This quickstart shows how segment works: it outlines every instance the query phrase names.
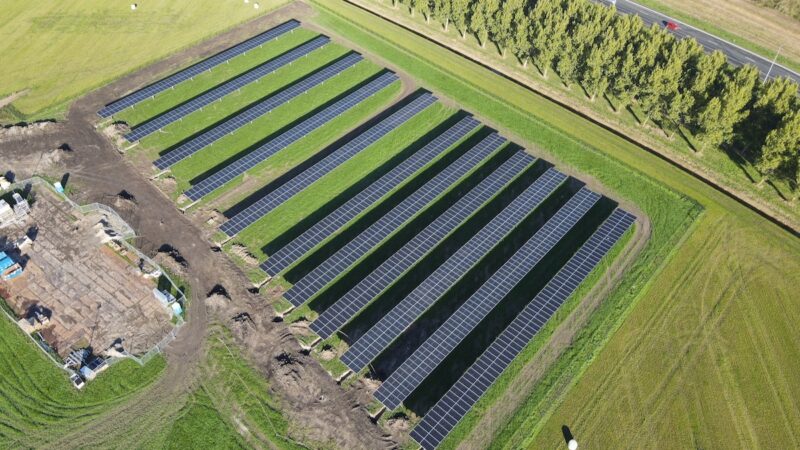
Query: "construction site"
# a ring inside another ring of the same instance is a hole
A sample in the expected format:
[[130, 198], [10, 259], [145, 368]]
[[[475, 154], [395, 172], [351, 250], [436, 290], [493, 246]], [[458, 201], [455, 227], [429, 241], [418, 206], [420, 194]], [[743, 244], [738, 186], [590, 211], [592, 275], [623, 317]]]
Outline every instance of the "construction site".
[[[105, 366], [105, 360], [128, 357], [139, 358], [161, 343], [183, 322], [182, 296], [158, 266], [141, 255], [124, 240], [132, 236], [132, 230], [111, 210], [95, 205], [82, 208], [63, 198], [61, 183], [51, 186], [43, 180], [35, 179], [12, 186], [7, 183], [8, 194], [0, 201], [0, 266], [2, 273], [0, 284], [0, 297], [5, 299], [6, 314], [12, 317], [26, 334], [32, 336], [43, 350], [66, 369], [80, 371], [83, 379], [92, 379], [95, 374], [83, 369], [93, 363], [94, 369]], [[83, 385], [73, 378], [76, 387]]]

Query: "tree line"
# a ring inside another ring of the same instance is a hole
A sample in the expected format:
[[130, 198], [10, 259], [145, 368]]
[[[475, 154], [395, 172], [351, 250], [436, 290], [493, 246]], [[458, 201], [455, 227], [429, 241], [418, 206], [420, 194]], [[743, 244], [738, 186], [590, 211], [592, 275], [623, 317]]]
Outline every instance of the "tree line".
[[775, 78], [762, 83], [757, 68], [751, 65], [732, 67], [720, 51], [708, 53], [693, 39], [678, 39], [660, 26], [647, 27], [637, 15], [617, 15], [614, 8], [583, 0], [390, 0], [395, 7], [399, 2], [407, 6], [411, 14], [422, 13], [427, 23], [434, 19], [447, 31], [453, 26], [463, 38], [474, 34], [482, 48], [494, 44], [505, 58], [510, 53], [526, 68], [531, 62], [545, 78], [553, 70], [566, 86], [579, 85], [591, 101], [604, 96], [615, 109], [636, 107], [640, 124], [655, 123], [669, 134], [683, 133], [695, 150], [722, 149], [737, 158], [744, 158], [753, 163], [761, 175], [761, 180], [785, 180], [794, 187], [795, 197], [800, 196], [800, 106], [797, 83], [785, 78]]

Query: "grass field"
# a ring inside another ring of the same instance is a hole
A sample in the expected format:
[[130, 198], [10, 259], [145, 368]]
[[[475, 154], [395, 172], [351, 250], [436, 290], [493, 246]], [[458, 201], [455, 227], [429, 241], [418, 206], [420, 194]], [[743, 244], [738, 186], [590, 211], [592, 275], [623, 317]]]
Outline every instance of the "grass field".
[[[704, 374], [691, 365], [682, 365], [682, 349], [707, 347], [722, 352], [725, 343], [686, 333], [686, 316], [655, 313], [659, 334], [637, 322], [627, 314], [667, 304], [674, 308], [708, 307], [731, 285], [740, 284], [740, 292], [759, 292], [762, 282], [741, 274], [768, 271], [773, 308], [788, 307], [774, 298], [790, 298], [792, 273], [796, 273], [798, 246], [797, 240], [724, 195], [652, 155], [532, 93], [427, 42], [347, 5], [317, 3], [320, 23], [386, 57], [414, 76], [425, 86], [444, 93], [569, 166], [589, 174], [624, 197], [633, 200], [651, 217], [653, 232], [649, 245], [623, 284], [592, 319], [579, 345], [572, 346], [535, 392], [518, 390], [500, 397], [503, 401], [486, 406], [456, 431], [447, 446], [466, 441], [514, 448], [519, 443], [530, 443], [531, 435], [541, 440], [531, 445], [548, 448], [562, 438], [560, 428], [580, 413], [603, 421], [584, 436], [579, 426], [572, 427], [581, 442], [600, 448], [614, 447], [615, 422], [636, 424], [641, 417], [659, 417], [650, 411], [651, 401], [681, 403], [674, 413], [683, 419], [673, 424], [686, 427], [683, 433], [705, 442], [728, 442], [739, 437], [722, 428], [709, 427], [698, 405], [719, 400], [714, 384], [689, 392], [684, 388], [666, 392], [659, 388], [675, 371], [652, 376], [659, 356], [685, 371], [685, 379], [704, 385]], [[769, 384], [764, 377], [741, 369], [725, 387], [733, 394], [745, 396], [744, 392], [772, 391], [780, 399], [794, 398], [793, 381]], [[793, 422], [796, 409], [767, 406], [762, 401], [760, 410], [734, 416], [732, 427], [741, 428], [754, 419], [783, 428]], [[794, 313], [765, 317], [759, 327], [772, 342], [797, 342], [798, 334], [792, 325]], [[764, 370], [772, 374], [786, 374], [797, 368], [791, 358], [780, 357], [770, 348], [762, 348]], [[635, 379], [640, 397], [626, 396], [624, 404], [619, 402], [618, 392], [595, 391], [600, 376], [617, 389], [626, 389], [631, 384], [617, 383], [616, 378]], [[689, 240], [672, 249], [688, 225], [691, 197], [705, 209]], [[673, 340], [665, 356], [661, 346], [645, 347], [625, 332], [626, 327], [656, 343], [667, 337]], [[610, 357], [615, 345], [654, 367], [630, 365]], [[769, 296], [739, 296], [736, 303], [742, 308], [760, 308]], [[743, 347], [726, 354], [739, 368], [746, 368], [751, 358]], [[632, 434], [645, 442], [667, 442], [667, 435], [656, 435], [645, 427]], [[699, 246], [712, 234], [720, 237], [713, 249]], [[685, 284], [675, 274], [692, 274], [699, 282]], [[772, 438], [766, 428], [751, 428], [764, 439]], [[733, 328], [747, 326], [746, 316], [732, 322]], [[613, 331], [622, 325], [621, 333], [613, 335], [607, 351], [603, 349]], [[651, 179], [670, 187], [675, 194], [660, 189]], [[664, 300], [670, 286], [681, 292]], [[612, 368], [617, 377], [606, 377], [604, 371]], [[586, 405], [587, 392], [598, 400]], [[718, 270], [739, 265], [742, 271]], [[741, 245], [730, 245], [741, 237], [747, 241]], [[514, 410], [521, 413], [509, 424]], [[652, 281], [648, 275], [662, 269]], [[553, 416], [554, 405], [563, 405], [558, 411]], [[568, 389], [579, 379], [576, 390]], [[607, 409], [618, 413], [604, 416]]]
[[14, 108], [0, 115], [2, 121], [29, 120], [59, 116], [65, 110], [67, 102], [92, 89], [103, 85], [116, 78], [247, 20], [263, 14], [288, 2], [284, 0], [264, 0], [258, 10], [237, 0], [212, 0], [186, 1], [156, 0], [141, 4], [137, 11], [131, 11], [128, 3], [93, 0], [74, 0], [33, 5], [25, 0], [3, 1], [3, 13], [0, 19], [0, 52], [3, 56], [3, 69], [0, 73], [0, 97], [28, 89], [27, 93], [13, 103]]
[[165, 360], [159, 356], [152, 359], [143, 367], [130, 360], [118, 362], [79, 392], [73, 388], [66, 373], [55, 366], [17, 326], [3, 315], [0, 319], [0, 382], [2, 386], [0, 398], [0, 446], [4, 448], [27, 447], [40, 445], [51, 435], [63, 434], [74, 427], [86, 423], [130, 398], [132, 394], [157, 379], [165, 366]]

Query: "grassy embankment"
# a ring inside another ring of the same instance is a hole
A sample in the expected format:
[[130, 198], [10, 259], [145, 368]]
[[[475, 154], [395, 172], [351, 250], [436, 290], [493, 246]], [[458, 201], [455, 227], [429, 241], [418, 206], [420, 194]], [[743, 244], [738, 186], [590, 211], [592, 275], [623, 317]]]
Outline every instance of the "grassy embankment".
[[24, 0], [3, 1], [3, 15], [0, 21], [0, 52], [3, 56], [3, 69], [0, 73], [0, 98], [15, 93], [28, 90], [9, 107], [0, 109], [0, 123], [62, 117], [70, 101], [89, 91], [203, 40], [286, 4], [287, 0], [265, 0], [257, 10], [241, 2], [209, 0], [189, 1], [172, 1], [160, 0], [141, 5], [137, 11], [131, 11], [128, 3], [115, 3], [98, 0], [73, 0], [36, 5]]
[[[623, 198], [636, 203], [650, 218], [653, 232], [646, 249], [620, 285], [590, 320], [578, 339], [546, 374], [545, 381], [523, 391], [518, 380], [506, 379], [515, 389], [487, 395], [445, 443], [446, 449], [466, 440], [483, 445], [551, 447], [562, 439], [560, 426], [582, 418], [572, 430], [586, 444], [611, 448], [627, 435], [653, 442], [674, 442], [679, 435], [702, 443], [731, 442], [748, 446], [747, 433], [730, 433], [731, 424], [764, 442], [797, 433], [797, 412], [786, 400], [797, 396], [797, 382], [787, 375], [796, 369], [792, 359], [781, 355], [797, 346], [756, 345], [733, 330], [749, 329], [764, 342], [796, 342], [799, 337], [793, 326], [798, 311], [785, 301], [792, 297], [791, 274], [798, 272], [797, 257], [800, 248], [796, 239], [724, 194], [631, 143], [522, 88], [417, 37], [346, 5], [325, 3], [317, 21], [388, 59], [417, 78], [423, 86], [442, 92], [566, 166], [592, 176]], [[724, 421], [712, 416], [710, 407], [721, 401], [718, 384], [705, 382], [712, 368], [717, 379], [725, 379], [725, 396], [739, 400]], [[726, 304], [738, 314], [726, 315], [725, 330], [713, 328], [711, 340], [703, 330], [702, 312], [712, 315]], [[688, 238], [681, 242], [692, 220], [692, 198], [705, 209]], [[769, 392], [777, 403], [756, 399], [758, 392]], [[683, 365], [685, 355], [691, 352], [696, 363]], [[645, 421], [667, 417], [656, 425]], [[691, 391], [679, 387], [692, 381]], [[717, 368], [714, 362], [723, 361], [727, 367]], [[769, 427], [752, 427], [754, 420]], [[658, 414], [651, 407], [662, 404]]]

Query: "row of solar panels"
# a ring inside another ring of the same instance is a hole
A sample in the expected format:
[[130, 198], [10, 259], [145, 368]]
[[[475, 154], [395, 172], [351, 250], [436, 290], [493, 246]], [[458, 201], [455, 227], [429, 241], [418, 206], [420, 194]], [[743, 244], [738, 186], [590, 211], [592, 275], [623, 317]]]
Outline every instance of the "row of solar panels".
[[[450, 353], [597, 203], [601, 196], [584, 188], [571, 198], [384, 382], [375, 397], [392, 409], [399, 406]], [[349, 347], [341, 359], [351, 370], [360, 371], [384, 351], [425, 312], [562, 185], [568, 177], [550, 168], [535, 180]], [[532, 166], [534, 158], [522, 152], [515, 152], [485, 176], [442, 213], [432, 219], [401, 247], [336, 299], [311, 325], [313, 331], [325, 338], [339, 330], [468, 219]], [[347, 272], [383, 242], [440, 199], [445, 192], [462, 182], [499, 153], [508, 142], [493, 132], [472, 146], [340, 247], [295, 283], [284, 297], [297, 307], [320, 293], [333, 281]], [[458, 142], [477, 130], [480, 123], [466, 116], [275, 252], [261, 267], [273, 276], [299, 261], [310, 251], [362, 213], [373, 207], [390, 192]], [[634, 216], [617, 209], [580, 249], [531, 304], [547, 303], [528, 320], [537, 330], [569, 295], [632, 223]], [[454, 395], [442, 398], [432, 411], [447, 416], [442, 420], [423, 420], [412, 435], [425, 447], [435, 447], [520, 350], [506, 351], [506, 358], [495, 360], [491, 376], [483, 374], [482, 383], [469, 385], [474, 398]], [[243, 222], [226, 230], [231, 236], [287, 200], [314, 181], [327, 165], [326, 160], [337, 161], [334, 154], [302, 172], [243, 212]], [[387, 123], [399, 124], [413, 115], [402, 109], [345, 144], [342, 148], [367, 146], [385, 134]], [[496, 341], [504, 344], [514, 332], [519, 340], [520, 325], [514, 322]], [[415, 100], [426, 106], [434, 101], [424, 95]], [[450, 398], [457, 400], [450, 408]]]
[[301, 25], [298, 21], [290, 20], [232, 47], [202, 61], [121, 98], [107, 105], [97, 113], [101, 117], [106, 118], [139, 103], [198, 75], [249, 51], [279, 37]]

